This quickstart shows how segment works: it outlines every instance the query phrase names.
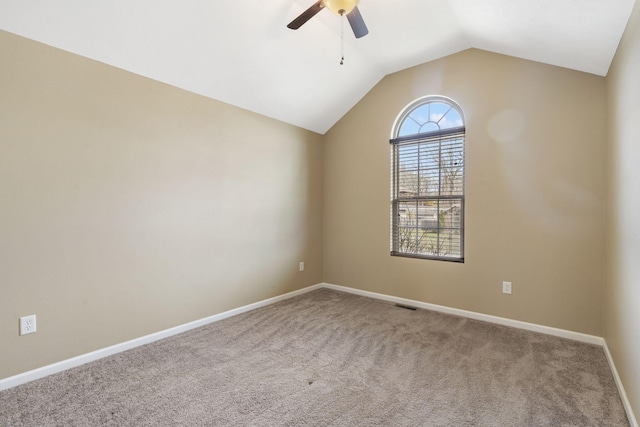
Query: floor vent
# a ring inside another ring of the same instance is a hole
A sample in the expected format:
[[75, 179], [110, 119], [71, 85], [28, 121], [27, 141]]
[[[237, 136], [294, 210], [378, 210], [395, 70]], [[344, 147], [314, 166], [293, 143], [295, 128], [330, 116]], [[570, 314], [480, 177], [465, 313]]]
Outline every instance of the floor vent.
[[417, 310], [417, 308], [415, 307], [410, 306], [401, 304], [395, 304], [396, 307], [405, 309], [413, 311]]

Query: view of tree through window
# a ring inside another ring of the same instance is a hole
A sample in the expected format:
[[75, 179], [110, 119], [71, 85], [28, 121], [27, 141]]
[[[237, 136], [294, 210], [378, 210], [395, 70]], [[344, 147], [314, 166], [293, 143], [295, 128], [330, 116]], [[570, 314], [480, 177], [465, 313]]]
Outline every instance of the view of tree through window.
[[464, 261], [464, 149], [465, 131], [462, 113], [452, 100], [442, 97], [427, 97], [410, 104], [401, 114], [396, 122], [391, 140], [392, 152], [392, 242], [391, 254], [395, 255]]

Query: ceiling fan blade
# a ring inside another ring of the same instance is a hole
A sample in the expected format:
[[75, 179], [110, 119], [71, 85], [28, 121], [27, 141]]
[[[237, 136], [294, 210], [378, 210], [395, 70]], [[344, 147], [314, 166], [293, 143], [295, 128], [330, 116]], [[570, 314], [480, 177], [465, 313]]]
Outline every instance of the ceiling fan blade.
[[357, 5], [347, 16], [349, 22], [356, 38], [362, 37], [368, 34], [369, 31], [359, 11]]
[[299, 28], [310, 19], [314, 16], [325, 7], [323, 0], [318, 0], [318, 1], [296, 18], [292, 22], [287, 25], [288, 28], [296, 30]]

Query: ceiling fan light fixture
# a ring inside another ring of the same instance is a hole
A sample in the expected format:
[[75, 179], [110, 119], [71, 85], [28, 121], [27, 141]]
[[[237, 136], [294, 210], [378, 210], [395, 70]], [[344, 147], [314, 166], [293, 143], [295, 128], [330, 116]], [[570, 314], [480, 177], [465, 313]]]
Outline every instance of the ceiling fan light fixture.
[[324, 5], [330, 10], [334, 13], [341, 16], [348, 14], [357, 6], [359, 0], [324, 0]]

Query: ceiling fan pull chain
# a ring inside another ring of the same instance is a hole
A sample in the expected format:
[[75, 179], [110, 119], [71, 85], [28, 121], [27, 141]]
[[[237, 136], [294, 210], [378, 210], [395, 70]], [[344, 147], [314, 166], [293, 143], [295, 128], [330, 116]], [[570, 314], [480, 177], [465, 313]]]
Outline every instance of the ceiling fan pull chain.
[[344, 14], [341, 14], [341, 58], [340, 65], [343, 65], [344, 61], [344, 22], [345, 18]]

